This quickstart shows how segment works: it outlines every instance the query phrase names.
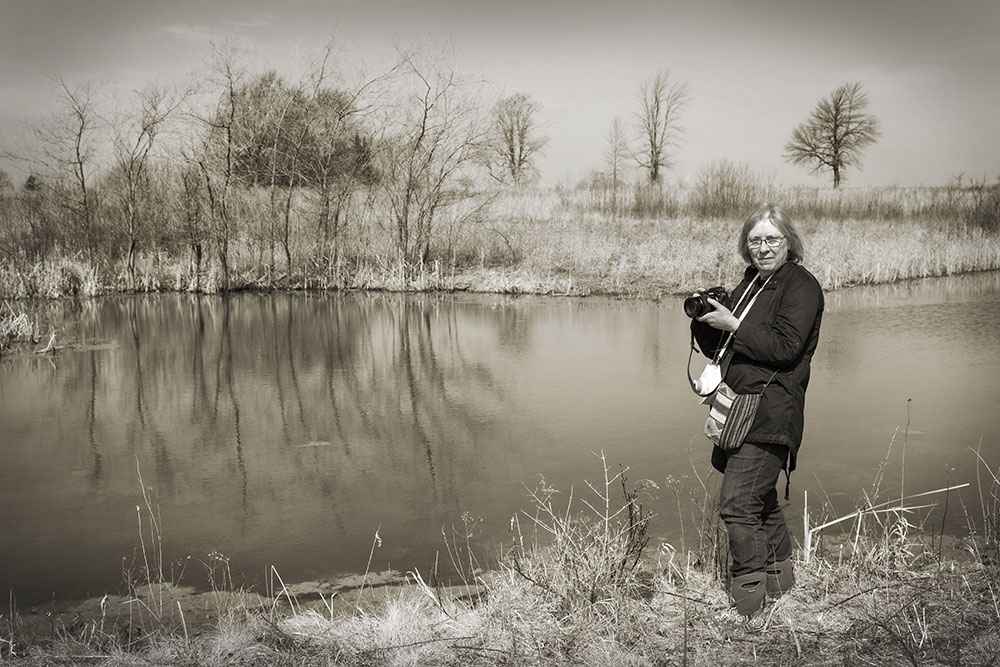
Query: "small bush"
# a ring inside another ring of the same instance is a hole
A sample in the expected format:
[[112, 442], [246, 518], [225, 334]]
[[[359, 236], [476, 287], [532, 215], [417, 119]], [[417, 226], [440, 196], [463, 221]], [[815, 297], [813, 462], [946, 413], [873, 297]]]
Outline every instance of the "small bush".
[[642, 219], [673, 217], [677, 215], [680, 209], [680, 205], [675, 193], [671, 192], [665, 185], [658, 183], [647, 183], [641, 182], [634, 185], [632, 206], [630, 212], [632, 217]]
[[984, 181], [971, 183], [968, 189], [970, 200], [970, 204], [967, 210], [966, 221], [971, 226], [989, 232], [995, 232], [1000, 231], [1000, 178], [996, 183], [988, 184]]
[[748, 165], [733, 163], [727, 160], [721, 160], [708, 165], [699, 172], [696, 184], [689, 196], [685, 208], [688, 214], [698, 219], [713, 218], [723, 218], [740, 219], [754, 209], [759, 202], [771, 200], [772, 184], [756, 173]]

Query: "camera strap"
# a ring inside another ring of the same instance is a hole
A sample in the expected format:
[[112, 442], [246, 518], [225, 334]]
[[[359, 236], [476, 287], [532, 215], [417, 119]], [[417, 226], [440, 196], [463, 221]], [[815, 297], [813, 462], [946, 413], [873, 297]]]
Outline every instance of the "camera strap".
[[[741, 323], [754, 304], [758, 297], [774, 274], [772, 272], [754, 293], [744, 309], [738, 314], [738, 319]], [[728, 333], [723, 344], [718, 350], [712, 362], [720, 365], [734, 336], [733, 331]], [[732, 311], [734, 314], [739, 311], [745, 297], [749, 295], [760, 276], [759, 272], [751, 282], [743, 293]]]
[[[733, 332], [725, 332], [728, 334], [712, 359], [712, 364], [720, 365], [721, 375], [724, 379], [729, 366], [722, 367], [728, 347], [733, 337]], [[772, 273], [754, 294], [737, 318], [741, 322], [753, 305], [757, 298], [773, 275]], [[690, 370], [690, 365], [696, 345], [693, 329], [691, 335], [691, 341], [687, 366], [687, 374], [690, 385], [693, 391], [697, 392]], [[732, 311], [738, 311], [744, 300], [749, 294], [760, 276], [759, 271], [743, 293]]]

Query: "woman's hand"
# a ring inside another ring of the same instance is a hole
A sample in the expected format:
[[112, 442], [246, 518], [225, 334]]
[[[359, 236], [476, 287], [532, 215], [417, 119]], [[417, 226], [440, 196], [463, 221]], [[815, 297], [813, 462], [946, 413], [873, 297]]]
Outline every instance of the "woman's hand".
[[698, 321], [708, 324], [712, 327], [723, 331], [736, 332], [739, 327], [740, 322], [733, 314], [730, 310], [712, 298], [707, 296], [708, 303], [715, 309], [697, 318]]

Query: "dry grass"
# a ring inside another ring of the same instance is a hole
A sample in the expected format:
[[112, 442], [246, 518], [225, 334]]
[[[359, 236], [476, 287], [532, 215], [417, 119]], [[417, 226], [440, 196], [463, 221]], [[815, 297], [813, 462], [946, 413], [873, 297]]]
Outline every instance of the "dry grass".
[[102, 292], [98, 282], [97, 271], [86, 263], [75, 258], [61, 258], [50, 262], [42, 262], [34, 264], [27, 270], [19, 270], [12, 264], [0, 265], [0, 296], [11, 299], [56, 298], [66, 296], [94, 296]]
[[[843, 665], [997, 664], [1000, 659], [1000, 596], [996, 533], [1000, 473], [982, 462], [979, 496], [986, 532], [946, 541], [915, 530], [912, 508], [896, 504], [879, 513], [860, 513], [843, 535], [824, 535], [809, 559], [796, 561], [796, 588], [767, 607], [766, 631], [754, 636], [715, 618], [728, 604], [723, 583], [705, 553], [678, 551], [664, 544], [654, 554], [644, 553], [646, 517], [637, 506], [637, 493], [604, 465], [601, 482], [578, 494], [540, 486], [529, 493], [530, 504], [516, 522], [537, 530], [513, 532], [512, 545], [489, 572], [478, 570], [469, 542], [447, 546], [466, 583], [453, 588], [428, 585], [419, 572], [409, 572], [404, 583], [374, 586], [367, 576], [349, 599], [331, 596], [309, 604], [282, 584], [261, 596], [217, 590], [202, 595], [208, 623], [183, 628], [147, 625], [140, 634], [103, 611], [58, 629], [54, 640], [26, 645], [16, 612], [0, 624], [0, 661], [28, 665], [491, 665]], [[877, 478], [861, 507], [873, 507], [881, 480]], [[612, 490], [620, 485], [623, 498], [611, 499]]]
[[995, 567], [976, 562], [967, 552], [957, 551], [942, 559], [914, 553], [914, 561], [876, 578], [860, 571], [854, 559], [819, 558], [809, 565], [796, 562], [798, 583], [791, 593], [767, 608], [767, 627], [762, 635], [750, 635], [715, 618], [728, 604], [719, 582], [704, 571], [682, 563], [662, 572], [652, 563], [649, 598], [602, 600], [572, 615], [554, 611], [544, 590], [528, 581], [498, 571], [482, 578], [486, 593], [475, 603], [446, 596], [413, 582], [374, 594], [365, 607], [330, 615], [321, 610], [304, 609], [275, 618], [253, 606], [225, 612], [214, 627], [190, 638], [161, 634], [130, 649], [119, 641], [94, 642], [93, 637], [64, 637], [53, 643], [25, 648], [14, 638], [16, 664], [125, 665], [554, 665], [691, 665], [994, 664], [1000, 655]]
[[[1000, 184], [958, 182], [939, 188], [783, 188], [741, 166], [723, 163], [708, 168], [690, 188], [638, 186], [619, 193], [613, 210], [606, 190], [599, 184], [573, 189], [524, 189], [499, 193], [480, 211], [480, 200], [460, 201], [445, 209], [435, 226], [430, 256], [424, 263], [408, 266], [399, 261], [388, 213], [377, 200], [358, 198], [348, 203], [335, 241], [323, 240], [310, 221], [308, 197], [297, 198], [292, 222], [289, 266], [282, 247], [272, 247], [261, 231], [269, 227], [261, 215], [268, 207], [252, 206], [255, 193], [245, 193], [245, 214], [230, 245], [230, 277], [232, 289], [369, 289], [399, 291], [449, 290], [584, 295], [597, 293], [650, 298], [730, 282], [741, 269], [734, 236], [741, 219], [761, 199], [783, 204], [804, 231], [807, 266], [827, 289], [1000, 268]], [[125, 274], [121, 260], [110, 258], [98, 270], [75, 257], [34, 263], [0, 265], [0, 291], [8, 298], [51, 297], [125, 290]], [[183, 243], [141, 254], [137, 266], [137, 290], [217, 291], [223, 283], [218, 258], [207, 244], [199, 274]]]
[[25, 312], [16, 313], [9, 303], [5, 302], [0, 310], [0, 355], [9, 350], [15, 345], [38, 342], [37, 326], [28, 316]]

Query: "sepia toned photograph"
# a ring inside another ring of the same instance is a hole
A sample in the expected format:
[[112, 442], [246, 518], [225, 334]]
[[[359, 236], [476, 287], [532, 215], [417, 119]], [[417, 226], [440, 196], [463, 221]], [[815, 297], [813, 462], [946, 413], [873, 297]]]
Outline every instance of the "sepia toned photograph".
[[1000, 234], [1000, 4], [991, 0], [702, 1], [480, 0], [0, 0], [0, 592], [0, 664], [34, 666], [380, 666], [997, 665], [1000, 660]]

